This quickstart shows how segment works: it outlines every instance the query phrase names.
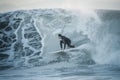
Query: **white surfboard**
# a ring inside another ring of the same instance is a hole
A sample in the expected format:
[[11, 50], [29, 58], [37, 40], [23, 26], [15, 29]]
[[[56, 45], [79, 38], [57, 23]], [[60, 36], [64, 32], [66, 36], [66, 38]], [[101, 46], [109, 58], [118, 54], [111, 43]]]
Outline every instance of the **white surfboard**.
[[76, 52], [80, 50], [77, 48], [70, 48], [68, 49], [61, 50], [50, 52], [51, 53], [63, 53], [72, 52]]

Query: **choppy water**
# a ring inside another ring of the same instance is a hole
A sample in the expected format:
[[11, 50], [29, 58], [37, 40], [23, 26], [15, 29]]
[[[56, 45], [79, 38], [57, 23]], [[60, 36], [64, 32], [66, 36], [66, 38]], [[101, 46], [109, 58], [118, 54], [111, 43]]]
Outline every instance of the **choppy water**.
[[13, 69], [15, 70], [11, 69], [11, 70], [0, 71], [0, 80], [119, 80], [120, 78], [120, 68], [118, 66], [110, 65], [84, 65], [74, 66], [67, 62], [66, 63], [62, 63], [52, 64], [48, 66], [36, 67], [28, 69]]
[[[39, 10], [24, 10], [0, 14], [0, 80], [120, 80], [120, 44], [120, 11], [104, 10], [96, 10], [86, 13], [79, 10], [74, 10], [52, 9], [41, 9]], [[60, 50], [58, 37], [57, 36], [58, 32], [68, 37], [72, 40], [72, 43], [78, 48], [72, 49], [74, 50], [69, 50], [64, 53], [56, 53], [56, 51]]]

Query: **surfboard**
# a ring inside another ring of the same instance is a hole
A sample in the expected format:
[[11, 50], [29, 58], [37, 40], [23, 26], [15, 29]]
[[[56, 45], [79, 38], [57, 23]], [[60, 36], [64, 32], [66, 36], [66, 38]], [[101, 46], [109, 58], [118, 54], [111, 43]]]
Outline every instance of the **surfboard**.
[[70, 48], [62, 50], [54, 51], [49, 53], [64, 53], [71, 52], [75, 52], [79, 51], [79, 49], [75, 47], [76, 48]]

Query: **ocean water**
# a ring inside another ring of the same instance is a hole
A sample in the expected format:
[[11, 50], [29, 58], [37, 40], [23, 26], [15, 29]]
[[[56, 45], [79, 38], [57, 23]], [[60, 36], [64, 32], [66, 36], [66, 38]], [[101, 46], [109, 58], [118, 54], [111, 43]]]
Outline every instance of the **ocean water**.
[[[110, 10], [94, 10], [83, 12], [85, 11], [77, 10], [52, 9], [38, 9], [34, 10], [23, 10], [5, 13], [1, 13], [0, 16], [0, 80], [119, 80], [120, 78], [120, 26], [119, 28], [120, 22], [120, 11]], [[60, 52], [59, 40], [57, 36], [60, 33], [70, 38], [72, 42], [75, 46], [76, 47], [72, 49], [68, 49], [63, 52]]]
[[5, 70], [0, 72], [0, 79], [3, 80], [22, 80], [20, 79], [25, 80], [119, 80], [120, 78], [120, 68], [118, 66], [104, 65], [83, 65], [75, 66], [74, 64], [74, 66], [69, 63], [55, 63], [57, 64], [52, 64], [48, 66], [38, 67], [31, 68], [27, 69], [28, 68], [22, 69], [17, 69]]

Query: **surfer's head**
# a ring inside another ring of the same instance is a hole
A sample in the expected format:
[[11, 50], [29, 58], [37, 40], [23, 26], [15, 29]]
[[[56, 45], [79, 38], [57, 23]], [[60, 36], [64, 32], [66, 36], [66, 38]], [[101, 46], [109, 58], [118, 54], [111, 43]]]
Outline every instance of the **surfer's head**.
[[60, 34], [58, 34], [59, 39], [61, 39], [62, 35]]
[[63, 35], [59, 34], [57, 35], [60, 37]]

